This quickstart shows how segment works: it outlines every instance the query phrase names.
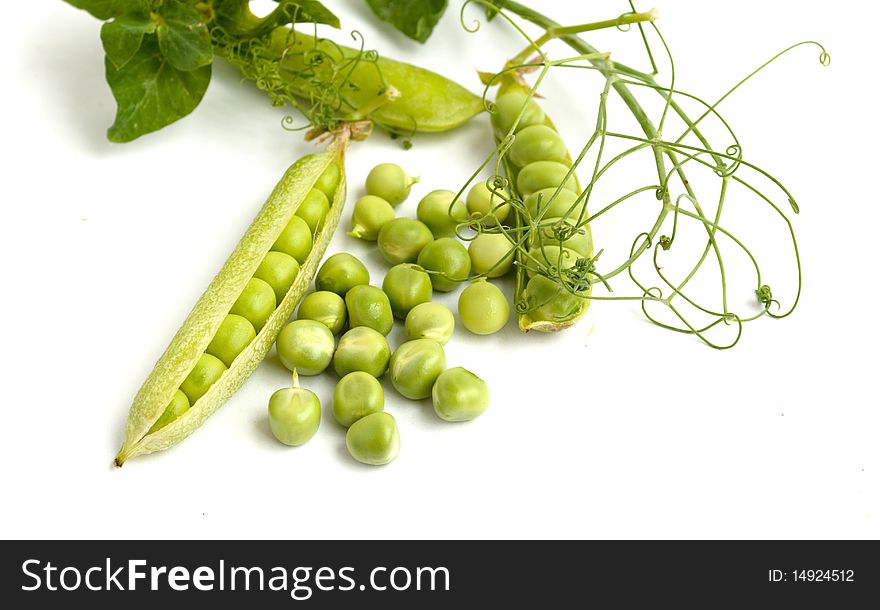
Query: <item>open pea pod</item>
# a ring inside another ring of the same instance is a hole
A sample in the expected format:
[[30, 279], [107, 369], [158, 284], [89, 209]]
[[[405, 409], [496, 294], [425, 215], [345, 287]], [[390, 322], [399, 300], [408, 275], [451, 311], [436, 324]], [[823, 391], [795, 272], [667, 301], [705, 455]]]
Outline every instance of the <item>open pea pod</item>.
[[[334, 145], [326, 152], [307, 155], [296, 162], [287, 170], [219, 272], [202, 295], [138, 392], [130, 409], [123, 444], [114, 462], [120, 467], [128, 458], [165, 449], [181, 441], [193, 432], [239, 388], [267, 354], [283, 325], [291, 315], [310, 283], [338, 222], [344, 204], [346, 187], [343, 160], [345, 145]], [[190, 372], [194, 368], [237, 299], [278, 237], [293, 217], [312, 189], [323, 187], [318, 181], [329, 174], [339, 176], [331, 195], [329, 210], [314, 237], [312, 246], [292, 284], [252, 341], [241, 351], [213, 384], [181, 415], [158, 429], [153, 428]]]

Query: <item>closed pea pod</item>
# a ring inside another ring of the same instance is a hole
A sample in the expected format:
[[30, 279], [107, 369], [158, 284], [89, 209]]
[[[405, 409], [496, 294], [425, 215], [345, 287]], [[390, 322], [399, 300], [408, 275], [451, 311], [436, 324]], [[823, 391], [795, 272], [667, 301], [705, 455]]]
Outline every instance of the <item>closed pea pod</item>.
[[433, 295], [432, 284], [429, 276], [420, 266], [404, 263], [392, 267], [385, 276], [382, 289], [388, 297], [393, 315], [400, 319], [405, 319], [409, 311], [418, 304], [430, 301]]
[[486, 335], [497, 332], [505, 326], [510, 316], [510, 309], [507, 299], [498, 287], [483, 279], [477, 279], [464, 289], [459, 297], [458, 304], [459, 317], [466, 329], [475, 334]]
[[342, 377], [335, 386], [333, 397], [333, 415], [337, 422], [344, 427], [349, 427], [361, 418], [384, 409], [384, 393], [381, 385], [375, 377], [363, 371], [354, 371]]
[[306, 296], [300, 304], [297, 314], [297, 318], [317, 321], [325, 325], [334, 334], [340, 333], [344, 327], [347, 319], [347, 312], [345, 303], [342, 298], [334, 292], [326, 291], [316, 291]]
[[389, 299], [385, 292], [373, 286], [367, 285], [360, 285], [352, 288], [345, 294], [345, 301], [349, 314], [350, 327], [354, 328], [362, 326], [371, 328], [383, 335], [387, 335], [393, 327], [393, 315]]
[[411, 263], [416, 261], [422, 249], [433, 241], [434, 237], [431, 231], [425, 224], [418, 220], [409, 218], [395, 218], [383, 226], [378, 235], [377, 244], [380, 252], [387, 262], [393, 265], [401, 263]]
[[457, 239], [447, 237], [438, 239], [430, 243], [422, 249], [417, 260], [419, 266], [429, 272], [431, 282], [434, 290], [447, 292], [455, 289], [467, 278], [471, 270], [471, 259], [467, 250]]
[[414, 400], [419, 400], [429, 397], [435, 381], [445, 368], [446, 360], [443, 348], [438, 342], [432, 339], [414, 339], [401, 344], [392, 354], [389, 369], [392, 384], [397, 391], [405, 397]]

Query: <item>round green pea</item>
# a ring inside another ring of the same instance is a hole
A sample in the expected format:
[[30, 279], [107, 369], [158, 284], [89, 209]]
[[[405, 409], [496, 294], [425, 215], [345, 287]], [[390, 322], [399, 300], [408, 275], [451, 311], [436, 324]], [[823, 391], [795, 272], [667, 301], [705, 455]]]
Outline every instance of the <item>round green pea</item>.
[[384, 465], [394, 460], [399, 453], [400, 443], [399, 433], [395, 419], [390, 414], [383, 411], [368, 415], [360, 419], [350, 426], [346, 435], [346, 447], [353, 458], [360, 462], [370, 465]]
[[307, 295], [302, 301], [299, 306], [297, 318], [316, 321], [325, 325], [334, 335], [341, 332], [347, 320], [347, 314], [345, 302], [338, 294], [328, 291], [317, 291]]
[[276, 348], [279, 358], [284, 366], [290, 370], [302, 375], [316, 375], [324, 371], [329, 365], [334, 355], [335, 341], [332, 333], [324, 324], [312, 320], [303, 319], [290, 322], [281, 331], [276, 340]]
[[195, 404], [198, 399], [205, 394], [227, 369], [223, 362], [216, 357], [206, 353], [202, 353], [196, 364], [181, 384], [180, 388], [189, 400], [190, 405]]
[[536, 267], [542, 271], [551, 268], [559, 270], [564, 270], [573, 267], [578, 259], [582, 257], [578, 252], [567, 248], [561, 248], [557, 245], [544, 245], [543, 247], [539, 246], [535, 246], [529, 249], [529, 259], [530, 276], [535, 274], [530, 270]]
[[307, 224], [311, 233], [315, 234], [321, 226], [329, 211], [329, 204], [328, 197], [320, 190], [313, 188], [307, 194], [296, 211], [296, 215], [304, 220]]
[[179, 389], [177, 389], [172, 399], [166, 408], [147, 433], [152, 434], [178, 418], [190, 408], [190, 403], [185, 393]]
[[436, 380], [446, 367], [446, 360], [443, 348], [438, 342], [432, 339], [415, 339], [403, 343], [395, 350], [391, 356], [389, 368], [392, 385], [404, 397], [414, 400], [424, 399], [431, 395], [431, 390]]
[[343, 297], [351, 288], [357, 285], [368, 284], [370, 280], [369, 272], [365, 265], [355, 257], [348, 253], [342, 252], [330, 256], [322, 265], [316, 274], [315, 283], [316, 289], [320, 291], [331, 291]]
[[358, 285], [349, 290], [345, 296], [345, 303], [349, 313], [349, 324], [351, 328], [360, 327], [368, 327], [380, 333], [384, 336], [390, 332], [393, 326], [393, 316], [388, 296], [379, 288], [368, 285]]
[[435, 413], [442, 419], [452, 422], [457, 422], [473, 420], [485, 411], [489, 403], [489, 391], [486, 382], [471, 372], [461, 367], [446, 369], [437, 379], [432, 389], [432, 397]]
[[578, 196], [575, 192], [567, 189], [562, 189], [557, 193], [556, 187], [551, 187], [534, 192], [525, 199], [526, 210], [532, 220], [540, 219], [565, 217], [572, 218], [577, 218], [583, 208], [582, 202], [577, 202]]
[[270, 427], [273, 434], [280, 442], [290, 446], [300, 446], [312, 438], [319, 428], [321, 417], [321, 410], [319, 398], [308, 389], [297, 387], [281, 388], [271, 396], [268, 407]]
[[575, 228], [575, 219], [549, 218], [540, 222], [539, 234], [544, 244], [551, 245], [561, 246], [578, 252], [580, 255], [588, 257], [592, 255], [593, 246], [591, 234], [588, 227], [584, 227], [572, 233], [571, 236], [560, 243], [556, 229], [559, 228], [565, 228], [567, 232], [571, 232]]
[[379, 197], [367, 194], [356, 202], [352, 215], [352, 230], [347, 233], [353, 237], [369, 241], [374, 241], [378, 238], [379, 232], [383, 226], [395, 218], [395, 213], [391, 204]]
[[416, 261], [421, 250], [434, 239], [432, 232], [423, 222], [411, 218], [399, 217], [390, 221], [383, 226], [378, 234], [377, 245], [384, 259], [392, 265]]
[[537, 191], [547, 188], [556, 187], [563, 183], [565, 188], [576, 193], [577, 183], [573, 173], [566, 179], [570, 169], [567, 165], [554, 161], [535, 161], [523, 167], [517, 176], [517, 188], [524, 196], [528, 196]]
[[276, 308], [276, 297], [271, 285], [258, 278], [251, 278], [242, 292], [230, 310], [230, 313], [239, 315], [247, 319], [253, 325], [258, 333]]
[[430, 301], [433, 295], [432, 284], [429, 274], [417, 265], [402, 263], [391, 268], [385, 276], [382, 289], [388, 297], [393, 315], [400, 319], [405, 319], [410, 310], [418, 304]]
[[508, 157], [514, 165], [521, 168], [535, 161], [554, 161], [565, 164], [569, 161], [568, 151], [563, 140], [557, 131], [546, 125], [531, 125], [523, 129], [516, 134], [515, 139], [508, 152]]
[[331, 163], [322, 173], [317, 180], [313, 188], [322, 192], [328, 200], [332, 200], [341, 178], [341, 172], [339, 166], [335, 163]]
[[423, 248], [418, 257], [418, 265], [431, 273], [429, 274], [433, 289], [443, 292], [451, 291], [458, 287], [461, 282], [468, 278], [471, 268], [471, 259], [465, 247], [455, 238], [445, 237], [433, 241]]
[[313, 244], [312, 233], [308, 224], [300, 216], [293, 216], [274, 243], [271, 250], [284, 253], [293, 257], [300, 264], [304, 263], [310, 252]]
[[418, 182], [420, 178], [410, 176], [398, 165], [391, 163], [381, 163], [373, 168], [368, 174], [365, 184], [367, 194], [379, 197], [394, 205], [400, 204], [408, 197], [412, 185]]
[[513, 90], [498, 96], [495, 103], [495, 111], [492, 116], [492, 121], [498, 134], [503, 138], [509, 131], [522, 111], [515, 133], [531, 125], [542, 124], [545, 119], [545, 114], [538, 103], [524, 92]]
[[425, 338], [434, 340], [444, 346], [453, 335], [455, 324], [454, 316], [448, 308], [439, 303], [427, 302], [415, 306], [407, 315], [405, 321], [405, 330], [407, 339], [412, 340]]
[[386, 372], [390, 358], [390, 348], [384, 335], [371, 328], [363, 326], [350, 329], [340, 337], [336, 351], [333, 357], [333, 366], [338, 376], [342, 377], [354, 371], [363, 371], [376, 378], [380, 377]]
[[264, 257], [254, 274], [256, 278], [263, 280], [271, 286], [276, 298], [276, 303], [280, 304], [299, 273], [300, 267], [295, 258], [287, 254], [280, 252], [269, 251]]
[[245, 318], [236, 314], [228, 314], [220, 324], [217, 331], [205, 351], [219, 359], [229, 368], [233, 361], [256, 336], [256, 331], [253, 325]]
[[467, 207], [464, 201], [455, 198], [455, 193], [448, 190], [441, 189], [432, 191], [420, 200], [417, 209], [417, 218], [429, 228], [434, 238], [445, 237], [455, 235], [458, 225], [466, 222], [468, 217]]
[[377, 379], [368, 373], [361, 371], [354, 371], [341, 378], [335, 386], [333, 398], [333, 415], [337, 422], [344, 427], [349, 427], [360, 419], [370, 414], [383, 411], [384, 407], [384, 393], [381, 385]]
[[566, 290], [555, 281], [543, 275], [536, 274], [528, 281], [523, 297], [528, 308], [527, 314], [534, 320], [557, 321], [568, 320], [579, 311], [583, 303], [582, 299]]
[[506, 297], [498, 287], [482, 279], [478, 279], [465, 288], [459, 296], [458, 305], [459, 317], [466, 329], [475, 334], [486, 335], [494, 333], [502, 329], [507, 323], [510, 317], [510, 309]]
[[504, 233], [495, 233], [483, 232], [476, 236], [468, 245], [468, 253], [471, 260], [471, 268], [475, 274], [495, 278], [505, 275], [512, 267], [514, 256], [514, 245]]
[[498, 195], [490, 189], [486, 182], [479, 182], [474, 185], [467, 194], [466, 204], [471, 220], [479, 220], [483, 225], [502, 224], [510, 214], [509, 194], [503, 188]]

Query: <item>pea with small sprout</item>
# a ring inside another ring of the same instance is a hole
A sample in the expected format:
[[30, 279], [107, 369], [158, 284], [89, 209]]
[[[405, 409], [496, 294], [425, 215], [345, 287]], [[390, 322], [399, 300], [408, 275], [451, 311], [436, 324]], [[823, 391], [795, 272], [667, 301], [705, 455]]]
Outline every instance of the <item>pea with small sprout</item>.
[[270, 398], [268, 408], [270, 428], [274, 436], [281, 442], [290, 446], [300, 446], [312, 438], [319, 428], [321, 417], [321, 410], [320, 401], [316, 395], [309, 390], [299, 386], [297, 371], [293, 372], [293, 386], [277, 390]]
[[352, 215], [352, 229], [347, 234], [353, 237], [369, 241], [376, 241], [380, 231], [383, 226], [395, 218], [395, 213], [391, 204], [378, 196], [366, 195], [356, 202]]
[[367, 194], [382, 198], [392, 205], [397, 205], [403, 202], [409, 195], [412, 185], [418, 182], [420, 178], [410, 176], [398, 165], [391, 163], [381, 163], [373, 168], [367, 176], [365, 185]]

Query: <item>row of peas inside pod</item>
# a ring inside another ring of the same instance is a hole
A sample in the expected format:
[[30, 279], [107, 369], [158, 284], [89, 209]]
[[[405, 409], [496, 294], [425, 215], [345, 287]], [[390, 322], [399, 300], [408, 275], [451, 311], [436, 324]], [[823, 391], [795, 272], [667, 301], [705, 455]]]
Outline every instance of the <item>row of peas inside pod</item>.
[[[511, 271], [514, 245], [503, 232], [481, 232], [466, 248], [456, 235], [459, 226], [477, 218], [487, 228], [499, 227], [509, 210], [493, 206], [498, 197], [482, 183], [474, 187], [465, 202], [457, 202], [452, 191], [433, 190], [419, 202], [417, 218], [396, 217], [395, 207], [407, 199], [416, 181], [397, 165], [383, 162], [368, 173], [365, 185], [366, 195], [357, 200], [352, 213], [351, 237], [375, 242], [389, 267], [379, 287], [372, 285], [368, 268], [351, 253], [339, 252], [326, 259], [315, 276], [315, 291], [305, 296], [294, 319], [281, 330], [275, 345], [280, 362], [293, 373], [293, 387], [280, 389], [269, 399], [270, 428], [278, 440], [291, 446], [301, 445], [314, 436], [321, 423], [321, 406], [317, 395], [299, 385], [301, 376], [317, 375], [332, 370], [338, 378], [333, 395], [332, 414], [337, 423], [347, 429], [346, 445], [352, 457], [365, 464], [382, 465], [394, 460], [400, 449], [400, 436], [395, 418], [385, 410], [385, 396], [379, 380], [387, 373], [397, 394], [412, 401], [431, 398], [435, 412], [443, 421], [469, 421], [484, 413], [490, 400], [486, 382], [464, 367], [448, 368], [444, 347], [454, 334], [455, 316], [446, 306], [432, 301], [434, 292], [449, 292], [465, 286], [458, 300], [459, 316], [468, 332], [483, 335], [499, 331], [510, 319], [510, 307], [502, 291], [488, 280]], [[387, 338], [396, 321], [403, 322], [406, 340], [392, 350]]]

